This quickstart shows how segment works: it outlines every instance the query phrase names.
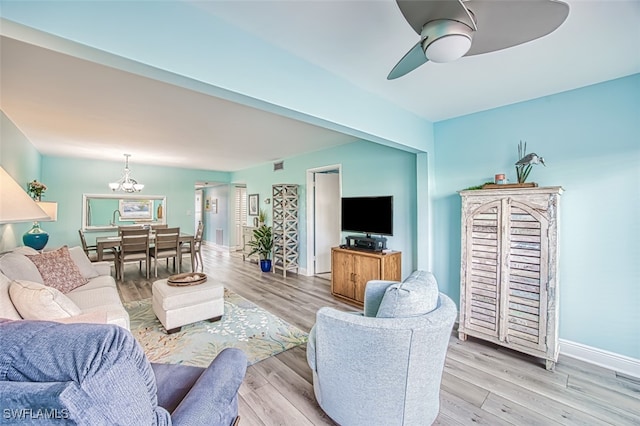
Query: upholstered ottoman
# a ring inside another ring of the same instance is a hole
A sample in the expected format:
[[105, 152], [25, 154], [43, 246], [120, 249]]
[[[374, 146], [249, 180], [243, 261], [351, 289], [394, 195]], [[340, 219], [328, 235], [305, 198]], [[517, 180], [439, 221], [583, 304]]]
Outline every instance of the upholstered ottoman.
[[166, 278], [154, 282], [152, 288], [152, 306], [155, 314], [169, 334], [179, 331], [181, 326], [204, 320], [216, 321], [222, 318], [224, 311], [224, 287], [210, 279], [201, 284], [186, 286], [168, 286]]

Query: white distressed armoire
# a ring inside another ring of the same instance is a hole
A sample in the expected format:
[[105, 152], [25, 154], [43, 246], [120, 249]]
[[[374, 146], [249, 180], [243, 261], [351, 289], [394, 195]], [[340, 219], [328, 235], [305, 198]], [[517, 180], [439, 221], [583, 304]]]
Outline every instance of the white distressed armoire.
[[554, 369], [558, 356], [558, 221], [561, 187], [505, 188], [496, 189], [467, 190], [459, 192], [462, 198], [461, 263], [461, 280], [459, 338], [464, 341], [469, 336], [486, 340], [521, 352], [545, 359], [547, 369]]

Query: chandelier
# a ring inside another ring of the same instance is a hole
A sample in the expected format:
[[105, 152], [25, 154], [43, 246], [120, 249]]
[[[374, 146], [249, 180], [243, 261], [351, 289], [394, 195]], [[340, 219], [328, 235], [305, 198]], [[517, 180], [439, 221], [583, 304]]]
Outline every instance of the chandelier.
[[121, 191], [130, 193], [135, 192], [139, 192], [144, 188], [144, 184], [139, 184], [135, 179], [131, 178], [130, 174], [131, 172], [129, 168], [129, 160], [130, 154], [124, 154], [125, 158], [125, 166], [123, 176], [116, 182], [109, 183], [109, 188], [113, 191]]

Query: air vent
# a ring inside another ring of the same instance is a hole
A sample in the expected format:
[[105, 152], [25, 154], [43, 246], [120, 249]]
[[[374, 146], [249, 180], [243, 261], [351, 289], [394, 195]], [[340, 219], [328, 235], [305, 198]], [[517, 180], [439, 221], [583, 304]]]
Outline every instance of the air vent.
[[284, 168], [284, 161], [274, 162], [274, 169], [272, 170], [276, 171], [283, 170]]

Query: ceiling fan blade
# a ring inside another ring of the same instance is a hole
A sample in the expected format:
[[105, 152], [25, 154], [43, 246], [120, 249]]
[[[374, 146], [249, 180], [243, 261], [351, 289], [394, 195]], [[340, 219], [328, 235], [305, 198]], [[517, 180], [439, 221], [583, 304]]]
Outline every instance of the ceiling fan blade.
[[387, 77], [388, 80], [396, 79], [405, 75], [422, 65], [428, 61], [422, 49], [421, 42], [418, 42], [410, 51], [406, 53], [402, 59], [396, 64]]
[[561, 1], [549, 0], [531, 0], [509, 1], [481, 0], [470, 0], [465, 2], [465, 6], [474, 14], [478, 28], [474, 35], [472, 46], [466, 56], [471, 56], [504, 49], [524, 43], [544, 36], [556, 30], [567, 18], [569, 11], [569, 5]]
[[431, 21], [442, 19], [454, 20], [461, 22], [474, 29], [475, 29], [475, 23], [467, 11], [465, 6], [467, 3], [460, 0], [435, 0], [431, 1], [401, 0], [396, 0], [401, 12], [411, 27], [420, 35], [425, 24]]

